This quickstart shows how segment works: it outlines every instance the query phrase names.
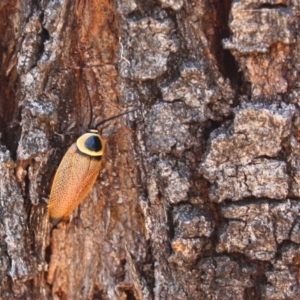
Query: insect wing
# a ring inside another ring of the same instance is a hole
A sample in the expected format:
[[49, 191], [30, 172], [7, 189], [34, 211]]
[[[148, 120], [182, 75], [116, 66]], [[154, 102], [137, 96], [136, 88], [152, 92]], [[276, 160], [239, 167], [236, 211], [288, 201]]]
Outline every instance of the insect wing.
[[55, 175], [51, 190], [48, 208], [49, 216], [53, 221], [58, 221], [63, 218], [65, 218], [79, 205], [86, 196], [92, 187], [99, 173], [101, 165], [101, 156], [94, 157], [81, 153], [78, 149], [75, 142], [65, 154], [59, 166]]

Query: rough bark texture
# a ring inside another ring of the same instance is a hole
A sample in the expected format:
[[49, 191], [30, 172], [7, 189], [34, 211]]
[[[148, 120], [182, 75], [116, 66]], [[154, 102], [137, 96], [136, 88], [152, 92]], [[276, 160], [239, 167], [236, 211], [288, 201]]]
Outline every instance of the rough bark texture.
[[[300, 299], [300, 153], [300, 121], [299, 114], [300, 82], [299, 0], [245, 0], [234, 1], [224, 0], [1, 0], [0, 7], [0, 228], [0, 299], [210, 299]], [[92, 103], [94, 122], [128, 110], [137, 110], [111, 122], [101, 132], [107, 143], [100, 175], [89, 195], [67, 221], [54, 226], [47, 219], [47, 202], [54, 173], [65, 151], [88, 126], [90, 119], [89, 97]]]

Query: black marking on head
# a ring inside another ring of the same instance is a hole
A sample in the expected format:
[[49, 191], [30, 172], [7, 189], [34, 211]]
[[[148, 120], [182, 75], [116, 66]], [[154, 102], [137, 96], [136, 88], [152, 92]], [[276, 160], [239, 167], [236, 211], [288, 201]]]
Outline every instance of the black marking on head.
[[97, 136], [89, 136], [84, 143], [85, 147], [89, 150], [91, 151], [98, 152], [102, 149], [102, 146], [100, 138]]

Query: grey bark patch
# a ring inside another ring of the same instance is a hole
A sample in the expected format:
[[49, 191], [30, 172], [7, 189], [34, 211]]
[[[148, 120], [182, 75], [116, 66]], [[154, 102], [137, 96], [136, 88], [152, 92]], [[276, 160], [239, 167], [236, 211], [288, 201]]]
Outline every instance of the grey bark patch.
[[226, 256], [219, 256], [221, 257], [207, 258], [202, 258], [199, 264], [201, 277], [197, 281], [203, 293], [203, 299], [230, 299], [245, 300], [244, 295], [245, 289], [254, 287], [253, 275], [256, 273], [252, 266], [243, 263], [242, 265]]
[[138, 6], [136, 2], [137, 1], [131, 0], [118, 0], [116, 1], [117, 5], [117, 8], [120, 14], [125, 15], [130, 13], [136, 10]]
[[287, 240], [294, 238], [295, 230], [298, 226], [296, 222], [300, 211], [300, 204], [296, 201], [287, 201], [279, 204], [265, 202], [260, 204], [253, 203], [242, 205], [229, 205], [222, 208], [221, 211], [223, 217], [229, 220], [228, 224], [225, 224], [220, 228], [219, 241], [217, 248], [217, 252], [235, 252], [242, 253], [252, 259], [266, 260], [270, 261], [274, 258], [278, 245]]
[[282, 148], [282, 143], [284, 138], [291, 134], [292, 126], [292, 117], [295, 111], [294, 107], [285, 105], [280, 110], [273, 106], [260, 106], [247, 106], [237, 109], [235, 118], [231, 127], [218, 129], [211, 134], [209, 147], [201, 165], [201, 169], [205, 177], [212, 183], [211, 192], [211, 199], [217, 202], [221, 202], [225, 199], [239, 200], [243, 198], [252, 196], [261, 197], [268, 197], [276, 199], [284, 199], [288, 193], [288, 177], [286, 173], [286, 163], [267, 158], [261, 159], [260, 156], [272, 157], [276, 157]]
[[231, 8], [231, 20], [229, 24], [230, 29], [233, 35], [230, 39], [224, 39], [223, 44], [226, 49], [236, 50], [241, 53], [260, 52], [264, 53], [268, 51], [270, 46], [278, 42], [285, 44], [290, 44], [295, 42], [295, 31], [293, 27], [296, 20], [292, 7], [276, 6], [277, 3], [265, 1], [269, 4], [268, 8], [260, 5], [264, 4], [259, 1], [247, 0], [243, 1], [234, 1]]
[[297, 222], [298, 216], [300, 212], [300, 203], [297, 201], [291, 201], [289, 200], [282, 203], [277, 204], [273, 203], [271, 206], [271, 215], [274, 221], [275, 227], [275, 232], [274, 232], [277, 243], [279, 244], [286, 240], [292, 239], [294, 230], [297, 226]]
[[187, 265], [188, 264], [194, 264], [198, 258], [201, 254], [202, 250], [205, 245], [205, 240], [204, 240], [200, 238], [192, 238], [188, 239], [178, 238], [179, 239], [175, 239], [171, 242], [171, 246], [174, 253], [170, 256], [169, 261], [170, 262], [175, 263], [179, 266], [183, 267]]
[[251, 196], [260, 197], [266, 197], [274, 199], [285, 199], [288, 194], [288, 176], [286, 172], [286, 163], [281, 161], [264, 159], [253, 159], [252, 163], [245, 166], [237, 166], [232, 173], [230, 168], [225, 168], [223, 172], [218, 173], [217, 179], [212, 187], [210, 195], [211, 200], [218, 202], [228, 199], [235, 201]]
[[174, 220], [175, 234], [176, 237], [188, 238], [203, 237], [207, 237], [211, 236], [215, 226], [211, 213], [206, 208], [197, 206], [193, 206], [189, 204], [183, 204], [185, 205], [180, 205], [174, 208], [173, 217]]
[[290, 237], [291, 241], [295, 243], [300, 244], [300, 221], [298, 217], [295, 223], [291, 232], [291, 236]]
[[162, 22], [149, 17], [134, 22], [133, 21], [128, 23], [129, 29], [130, 41], [124, 47], [123, 55], [124, 59], [120, 64], [120, 72], [123, 77], [128, 78], [132, 78], [136, 80], [148, 80], [157, 78], [167, 71], [167, 63], [170, 53], [175, 53], [179, 49], [178, 41], [172, 36], [172, 32], [174, 29], [174, 25], [170, 19], [166, 19]]
[[157, 163], [157, 171], [158, 175], [161, 180], [159, 184], [160, 185], [160, 189], [163, 194], [168, 201], [173, 204], [188, 200], [188, 192], [190, 187], [189, 178], [189, 173], [184, 171], [183, 167], [180, 171], [177, 168], [172, 166], [172, 164], [162, 160]]
[[[221, 77], [216, 80], [213, 75], [206, 60], [203, 59], [199, 62], [187, 61], [180, 68], [180, 75], [178, 79], [166, 85], [161, 85], [162, 96], [164, 101], [172, 102], [178, 100], [182, 100], [190, 107], [195, 108], [198, 112], [201, 121], [205, 121], [209, 119], [213, 119], [215, 120], [228, 115], [231, 111], [231, 107], [233, 95], [229, 81], [225, 80]], [[226, 101], [222, 101], [222, 99], [226, 99]]]
[[183, 4], [183, 0], [159, 0], [162, 5], [162, 7], [166, 8], [170, 8], [174, 10], [174, 11], [178, 11], [182, 8]]
[[298, 283], [298, 277], [297, 272], [290, 270], [278, 270], [271, 272], [266, 272], [267, 280], [269, 284], [264, 287], [263, 296], [267, 299], [299, 299], [300, 295], [300, 291]]
[[222, 208], [222, 215], [226, 218], [231, 219], [227, 225], [223, 225], [219, 237], [219, 242], [217, 248], [217, 252], [239, 252], [244, 254], [250, 258], [256, 260], [271, 260], [275, 255], [277, 249], [277, 245], [274, 234], [274, 225], [270, 213], [270, 207], [268, 203], [258, 205], [252, 204], [241, 206], [233, 205]]
[[[36, 266], [32, 255], [26, 252], [27, 244], [31, 242], [26, 234], [25, 225], [27, 216], [25, 211], [24, 200], [21, 194], [21, 191], [17, 184], [14, 173], [15, 164], [10, 157], [10, 153], [5, 148], [1, 146], [0, 151], [0, 216], [1, 214], [0, 225], [1, 232], [0, 253], [1, 257], [0, 262], [0, 278], [4, 279], [7, 274], [12, 280], [12, 288], [15, 297], [22, 297], [26, 290], [25, 286], [21, 289], [19, 288], [23, 285], [22, 281], [34, 277], [33, 271]], [[2, 286], [3, 289], [7, 288], [4, 283]]]
[[189, 148], [197, 142], [190, 132], [188, 123], [198, 118], [195, 112], [189, 109], [183, 103], [178, 103], [174, 104], [159, 104], [154, 106], [151, 113], [149, 123], [147, 130], [147, 135], [148, 137], [147, 144], [151, 152], [156, 153], [162, 152], [169, 153], [173, 150], [180, 155], [185, 150]]

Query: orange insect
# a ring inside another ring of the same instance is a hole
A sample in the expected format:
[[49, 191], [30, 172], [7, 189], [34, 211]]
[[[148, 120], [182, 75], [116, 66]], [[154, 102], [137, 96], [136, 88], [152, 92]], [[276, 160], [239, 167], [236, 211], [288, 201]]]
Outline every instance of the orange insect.
[[133, 111], [129, 111], [109, 118], [100, 122], [92, 129], [88, 129], [88, 131], [77, 139], [76, 143], [72, 144], [64, 156], [56, 172], [52, 186], [48, 206], [48, 214], [52, 222], [56, 224], [61, 220], [67, 218], [76, 207], [80, 204], [90, 191], [99, 173], [101, 167], [102, 157], [104, 152], [105, 144], [96, 128], [106, 122], [131, 112]]

